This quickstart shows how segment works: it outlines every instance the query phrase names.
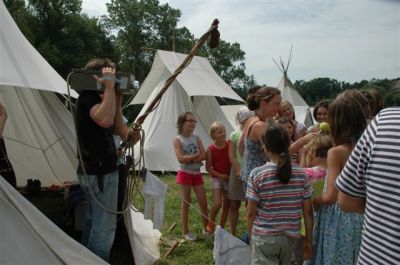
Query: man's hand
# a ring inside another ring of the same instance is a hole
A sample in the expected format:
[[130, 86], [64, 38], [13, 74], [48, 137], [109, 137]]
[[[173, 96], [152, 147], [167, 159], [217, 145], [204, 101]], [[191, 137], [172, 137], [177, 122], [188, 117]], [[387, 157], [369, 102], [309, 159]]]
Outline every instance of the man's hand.
[[116, 69], [114, 68], [109, 67], [105, 67], [101, 69], [102, 77], [100, 78], [96, 75], [94, 76], [95, 80], [100, 83], [106, 88], [104, 89], [113, 90], [115, 89]]
[[114, 125], [114, 121], [116, 114], [115, 86], [115, 68], [107, 67], [101, 68], [102, 76], [101, 80], [98, 76], [94, 76], [95, 79], [102, 84], [105, 88], [103, 95], [101, 98], [101, 102], [93, 106], [90, 110], [90, 116], [92, 120], [100, 126], [104, 128], [109, 128]]

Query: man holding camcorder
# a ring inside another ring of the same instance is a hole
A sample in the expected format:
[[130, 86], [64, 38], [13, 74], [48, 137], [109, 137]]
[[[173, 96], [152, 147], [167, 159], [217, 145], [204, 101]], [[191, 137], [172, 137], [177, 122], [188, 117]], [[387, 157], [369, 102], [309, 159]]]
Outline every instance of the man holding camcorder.
[[[87, 197], [88, 205], [86, 212], [82, 242], [87, 247], [96, 254], [107, 261], [114, 238], [116, 226], [116, 216], [118, 189], [117, 153], [112, 134], [118, 134], [122, 140], [126, 140], [128, 135], [128, 129], [123, 120], [121, 105], [123, 95], [115, 91], [115, 80], [116, 72], [115, 65], [110, 59], [92, 59], [85, 65], [85, 70], [100, 70], [102, 75], [93, 77], [104, 87], [104, 92], [100, 93], [92, 90], [81, 91], [77, 103], [77, 108], [75, 113], [79, 150], [81, 157], [77, 170], [79, 182]], [[134, 142], [138, 140], [139, 136], [138, 132], [132, 131]]]

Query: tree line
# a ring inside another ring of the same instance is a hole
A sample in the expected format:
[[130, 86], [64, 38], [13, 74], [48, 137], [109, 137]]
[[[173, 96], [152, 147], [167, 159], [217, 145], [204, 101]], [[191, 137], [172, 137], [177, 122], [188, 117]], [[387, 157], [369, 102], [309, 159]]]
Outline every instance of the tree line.
[[[72, 68], [80, 68], [90, 59], [94, 57], [108, 57], [117, 63], [120, 70], [133, 73], [139, 82], [143, 82], [150, 70], [154, 57], [154, 53], [142, 47], [154, 49], [171, 50], [182, 53], [189, 53], [196, 41], [194, 35], [185, 27], [176, 27], [182, 15], [181, 10], [171, 7], [168, 3], [162, 4], [157, 0], [112, 0], [106, 4], [108, 13], [100, 17], [90, 17], [82, 11], [82, 0], [4, 0], [6, 6], [22, 32], [31, 43], [62, 77], [66, 78]], [[241, 48], [239, 43], [230, 43], [221, 39], [218, 49], [211, 49], [205, 45], [199, 50], [198, 55], [208, 58], [212, 66], [225, 82], [229, 84], [241, 97], [245, 99], [249, 88], [257, 84], [253, 75], [246, 74], [245, 53]], [[377, 88], [387, 99], [391, 105], [400, 103], [400, 94], [397, 98], [391, 94], [392, 85], [394, 80], [365, 80], [351, 84], [328, 78], [317, 78], [310, 81], [295, 81], [295, 86], [308, 104], [312, 105], [320, 99], [333, 98], [342, 90], [350, 88], [364, 89], [370, 87]]]
[[316, 78], [309, 81], [298, 80], [293, 84], [300, 94], [309, 105], [312, 106], [317, 102], [323, 99], [333, 99], [341, 92], [347, 89], [357, 89], [362, 90], [375, 89], [381, 94], [384, 99], [384, 103], [386, 107], [391, 106], [400, 106], [400, 83], [400, 78], [389, 80], [391, 79], [377, 79], [373, 78], [370, 80], [364, 80], [350, 84], [349, 82], [339, 81], [335, 79], [325, 78]]

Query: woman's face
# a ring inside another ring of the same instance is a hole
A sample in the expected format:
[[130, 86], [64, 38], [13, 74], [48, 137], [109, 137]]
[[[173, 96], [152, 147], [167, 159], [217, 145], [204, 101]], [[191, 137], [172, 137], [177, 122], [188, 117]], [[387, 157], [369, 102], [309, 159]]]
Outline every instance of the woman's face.
[[281, 103], [282, 101], [281, 95], [276, 95], [268, 102], [262, 101], [266, 104], [263, 104], [263, 112], [264, 112], [266, 117], [268, 118], [272, 118], [276, 116], [278, 113], [281, 107]]
[[287, 104], [283, 104], [282, 106], [281, 104], [280, 115], [282, 117], [286, 117], [292, 120], [293, 120], [294, 112], [292, 107], [291, 106]]
[[317, 122], [321, 123], [322, 122], [327, 122], [328, 114], [328, 110], [324, 107], [319, 107], [317, 110], [316, 114], [316, 118]]

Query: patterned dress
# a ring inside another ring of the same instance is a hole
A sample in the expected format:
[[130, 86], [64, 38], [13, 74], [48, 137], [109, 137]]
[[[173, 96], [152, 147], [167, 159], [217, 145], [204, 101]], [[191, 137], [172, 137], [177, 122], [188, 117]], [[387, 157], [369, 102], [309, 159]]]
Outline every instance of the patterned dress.
[[241, 176], [241, 178], [243, 182], [244, 187], [244, 191], [246, 191], [247, 187], [248, 177], [250, 176], [250, 172], [255, 168], [264, 165], [266, 162], [266, 157], [259, 141], [246, 138], [244, 142], [245, 146], [243, 156]]
[[[313, 237], [313, 257], [308, 264], [317, 265], [349, 265], [356, 264], [361, 242], [363, 214], [349, 213], [343, 212], [340, 208], [337, 202], [332, 205], [326, 205], [320, 206], [320, 208], [316, 215]], [[326, 190], [326, 185], [327, 179], [326, 177], [325, 182], [324, 190]]]

